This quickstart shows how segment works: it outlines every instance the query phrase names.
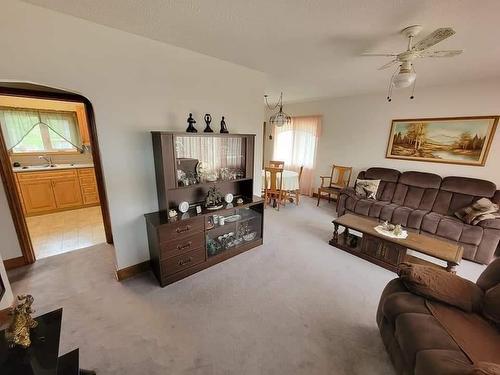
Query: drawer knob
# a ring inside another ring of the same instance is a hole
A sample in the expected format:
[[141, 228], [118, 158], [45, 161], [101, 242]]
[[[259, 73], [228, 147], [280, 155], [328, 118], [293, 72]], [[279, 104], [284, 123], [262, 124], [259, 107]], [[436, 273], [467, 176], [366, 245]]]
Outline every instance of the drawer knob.
[[182, 245], [178, 244], [180, 245], [177, 245], [177, 249], [180, 250], [185, 249], [191, 247], [192, 243], [192, 241], [190, 241], [187, 243]]
[[188, 225], [182, 228], [178, 227], [176, 230], [177, 233], [182, 233], [190, 230], [192, 228], [190, 227], [192, 226]]
[[183, 266], [190, 263], [192, 261], [192, 257], [190, 257], [188, 258], [183, 260], [179, 260], [178, 265], [179, 266]]

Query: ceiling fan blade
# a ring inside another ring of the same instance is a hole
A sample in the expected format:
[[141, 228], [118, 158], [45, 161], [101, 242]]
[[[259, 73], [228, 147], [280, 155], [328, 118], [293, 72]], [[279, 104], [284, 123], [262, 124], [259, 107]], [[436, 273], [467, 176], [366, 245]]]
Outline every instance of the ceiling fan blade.
[[439, 28], [417, 43], [413, 47], [414, 50], [421, 51], [426, 49], [434, 45], [455, 34], [455, 31], [451, 28]]
[[363, 53], [362, 56], [366, 56], [370, 57], [374, 56], [375, 57], [379, 56], [382, 57], [395, 57], [398, 55], [394, 53]]
[[388, 68], [392, 66], [398, 62], [398, 61], [399, 60], [395, 59], [391, 61], [378, 68], [378, 70], [383, 70]]
[[451, 57], [459, 55], [464, 51], [462, 50], [443, 50], [439, 51], [427, 51], [420, 53], [420, 57]]

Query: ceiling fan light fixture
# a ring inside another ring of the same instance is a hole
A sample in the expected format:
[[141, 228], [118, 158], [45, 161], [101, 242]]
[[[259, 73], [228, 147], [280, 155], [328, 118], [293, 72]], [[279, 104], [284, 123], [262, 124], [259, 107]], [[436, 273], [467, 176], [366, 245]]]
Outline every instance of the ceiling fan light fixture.
[[405, 88], [411, 86], [414, 82], [416, 78], [416, 73], [414, 72], [405, 72], [401, 71], [396, 75], [394, 77], [392, 83], [395, 88]]

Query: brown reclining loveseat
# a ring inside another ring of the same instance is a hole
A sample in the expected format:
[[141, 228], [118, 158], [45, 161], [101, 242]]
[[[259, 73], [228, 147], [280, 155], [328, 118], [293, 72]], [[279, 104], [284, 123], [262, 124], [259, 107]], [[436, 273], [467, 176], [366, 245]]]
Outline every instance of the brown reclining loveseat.
[[[411, 292], [412, 287], [407, 285], [404, 276], [389, 282], [382, 293], [376, 318], [383, 341], [398, 374], [431, 375], [455, 375], [500, 374], [500, 259], [496, 259], [483, 271], [476, 284], [442, 270], [426, 268], [424, 278], [421, 273], [415, 278], [420, 286]], [[423, 287], [422, 279], [430, 281], [430, 288]], [[488, 368], [495, 367], [490, 371], [485, 371], [484, 367]], [[424, 296], [427, 292], [433, 296]], [[483, 370], [477, 371], [477, 366]]]
[[483, 221], [476, 225], [468, 225], [453, 215], [456, 211], [484, 197], [488, 198], [496, 204], [500, 204], [500, 192], [492, 182], [484, 180], [462, 177], [448, 177], [442, 178], [436, 174], [412, 171], [401, 173], [397, 170], [385, 168], [371, 168], [358, 174], [358, 179], [374, 179], [381, 180], [375, 199], [359, 198], [352, 187], [344, 189], [339, 196], [337, 203], [337, 212], [340, 217], [347, 212], [371, 217], [403, 226], [460, 243], [464, 249], [463, 257], [481, 264], [488, 264], [495, 256], [500, 256], [499, 244], [500, 240], [500, 219], [491, 219]]

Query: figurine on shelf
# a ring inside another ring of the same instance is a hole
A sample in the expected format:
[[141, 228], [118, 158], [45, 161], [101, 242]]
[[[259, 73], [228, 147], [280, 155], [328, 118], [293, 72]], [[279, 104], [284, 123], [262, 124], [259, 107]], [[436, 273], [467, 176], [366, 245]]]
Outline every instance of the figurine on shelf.
[[171, 219], [177, 217], [177, 211], [174, 209], [170, 209], [168, 212], [168, 217]]
[[213, 133], [213, 131], [210, 126], [212, 119], [211, 115], [207, 113], [204, 117], [204, 120], [206, 124], [206, 126], [204, 130], [205, 133]]
[[216, 186], [215, 185], [211, 187], [210, 187], [205, 200], [205, 207], [209, 210], [215, 210], [219, 209], [223, 207], [223, 195], [218, 191]]
[[186, 132], [190, 132], [197, 133], [197, 129], [194, 126], [194, 125], [196, 122], [197, 121], [193, 119], [192, 114], [193, 113], [189, 113], [189, 116], [187, 120], [188, 124], [189, 124], [187, 130], [186, 128]]
[[229, 133], [229, 132], [226, 125], [225, 121], [225, 117], [223, 115], [222, 118], [220, 125], [221, 126], [220, 130], [220, 133]]
[[17, 305], [12, 313], [13, 319], [10, 325], [5, 331], [5, 338], [11, 348], [17, 345], [27, 349], [31, 344], [30, 334], [30, 330], [36, 327], [39, 324], [33, 319], [31, 315], [34, 311], [31, 309], [34, 299], [31, 295], [20, 295], [18, 298], [19, 304]]

